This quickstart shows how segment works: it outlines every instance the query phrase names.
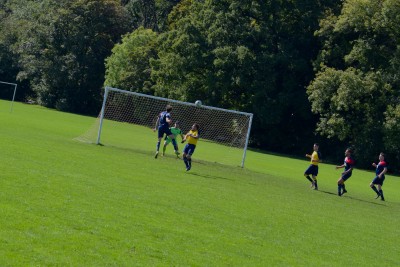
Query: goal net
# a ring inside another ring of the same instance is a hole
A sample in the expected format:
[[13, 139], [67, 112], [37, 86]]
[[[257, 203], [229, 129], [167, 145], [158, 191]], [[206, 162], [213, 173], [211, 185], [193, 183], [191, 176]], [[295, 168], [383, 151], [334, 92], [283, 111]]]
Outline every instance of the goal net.
[[[172, 106], [171, 116], [174, 123], [179, 121], [179, 126], [184, 136], [195, 122], [200, 126], [199, 134], [200, 138], [193, 156], [193, 161], [208, 161], [244, 167], [253, 114], [224, 109], [169, 99], [142, 94], [109, 87], [106, 87], [101, 111], [95, 122], [87, 132], [75, 139], [80, 141], [98, 144], [136, 149], [154, 155], [157, 141], [157, 132], [153, 132], [159, 113], [165, 110], [167, 104]], [[165, 156], [174, 156], [174, 150], [172, 144], [167, 147]], [[177, 136], [177, 143], [181, 153], [185, 144], [181, 144], [181, 137]], [[164, 141], [163, 139], [159, 149], [161, 154]]]

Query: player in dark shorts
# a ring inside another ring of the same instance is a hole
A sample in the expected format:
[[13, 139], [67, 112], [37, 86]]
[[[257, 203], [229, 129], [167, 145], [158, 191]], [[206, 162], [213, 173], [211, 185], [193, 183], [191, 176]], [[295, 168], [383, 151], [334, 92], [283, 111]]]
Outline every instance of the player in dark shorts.
[[190, 170], [192, 166], [192, 156], [196, 148], [199, 137], [199, 125], [196, 123], [194, 123], [190, 130], [185, 136], [182, 142], [183, 144], [186, 140], [188, 142], [187, 143], [183, 151], [183, 159], [186, 167], [186, 171]]
[[344, 182], [348, 180], [352, 175], [353, 167], [354, 169], [355, 162], [351, 155], [352, 155], [352, 150], [348, 148], [347, 150], [346, 148], [345, 155], [344, 164], [339, 166], [336, 166], [336, 169], [343, 168], [344, 168], [344, 171], [339, 179], [337, 183], [338, 185], [338, 196], [342, 196], [343, 194], [348, 192], [347, 191]]
[[164, 136], [165, 133], [169, 138], [171, 138], [173, 146], [174, 146], [176, 156], [180, 154], [179, 153], [176, 141], [174, 136], [171, 132], [170, 127], [170, 123], [171, 125], [172, 121], [170, 113], [172, 110], [172, 106], [168, 105], [166, 107], [166, 111], [161, 112], [158, 117], [155, 127], [152, 131], [156, 131], [157, 128], [158, 130], [158, 140], [156, 148], [155, 158], [157, 158], [158, 157], [161, 140]]
[[304, 175], [311, 183], [311, 188], [313, 188], [318, 191], [317, 174], [318, 176], [318, 165], [321, 161], [321, 154], [319, 151], [319, 146], [316, 142], [313, 146], [313, 152], [311, 155], [307, 154], [305, 156], [311, 159], [310, 165], [306, 170], [304, 174]]
[[[179, 135], [180, 135], [182, 140], [184, 139], [184, 137], [180, 128], [179, 127], [179, 123], [180, 122], [176, 121], [174, 127], [171, 127], [170, 129], [172, 134], [174, 135], [176, 141], [176, 137]], [[165, 154], [166, 148], [168, 145], [168, 144], [172, 142], [172, 139], [167, 136], [166, 135], [164, 143], [162, 156], [166, 155]], [[177, 157], [179, 157], [178, 155], [177, 153]]]
[[[383, 202], [385, 199], [383, 193], [382, 188], [385, 178], [385, 174], [387, 171], [387, 164], [385, 160], [385, 156], [384, 153], [380, 153], [379, 158], [379, 164], [373, 163], [372, 162], [372, 166], [376, 168], [376, 175], [372, 182], [371, 182], [370, 186], [375, 193], [377, 194], [376, 198], [380, 197]], [[378, 189], [374, 186], [377, 185]]]

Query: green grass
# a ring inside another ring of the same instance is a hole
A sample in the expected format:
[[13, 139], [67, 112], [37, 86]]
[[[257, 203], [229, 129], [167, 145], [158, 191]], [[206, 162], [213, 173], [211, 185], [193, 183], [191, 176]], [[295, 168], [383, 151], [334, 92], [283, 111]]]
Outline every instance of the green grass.
[[[94, 118], [58, 112], [40, 107], [15, 103], [13, 113], [8, 112], [10, 102], [0, 101], [0, 149], [1, 153], [0, 192], [0, 266], [52, 265], [63, 266], [336, 266], [398, 266], [400, 262], [398, 243], [400, 232], [398, 225], [400, 217], [399, 177], [388, 175], [383, 188], [387, 202], [376, 200], [369, 184], [374, 175], [372, 171], [355, 170], [353, 176], [346, 182], [349, 193], [342, 197], [336, 196], [336, 182], [340, 174], [332, 165], [320, 164], [319, 191], [312, 191], [302, 174], [308, 165], [308, 161], [248, 151], [245, 169], [204, 161], [194, 161], [192, 171], [185, 172], [183, 162], [171, 156], [154, 160], [155, 134], [146, 132], [141, 127], [113, 128], [106, 135], [119, 141], [117, 146], [98, 146], [73, 140], [93, 124]], [[207, 149], [200, 149], [203, 144], [200, 139], [198, 147], [205, 157], [215, 155], [211, 144], [207, 144]]]

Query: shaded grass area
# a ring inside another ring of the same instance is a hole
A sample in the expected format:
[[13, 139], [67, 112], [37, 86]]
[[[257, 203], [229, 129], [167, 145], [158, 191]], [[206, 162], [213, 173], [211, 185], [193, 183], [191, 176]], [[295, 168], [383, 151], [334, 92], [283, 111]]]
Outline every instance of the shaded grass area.
[[[398, 227], [400, 202], [398, 177], [388, 176], [384, 186], [387, 202], [375, 201], [373, 191], [367, 186], [374, 176], [372, 172], [355, 170], [352, 178], [346, 183], [349, 193], [343, 197], [336, 196], [336, 181], [340, 174], [332, 165], [320, 164], [319, 191], [312, 191], [302, 174], [308, 165], [306, 161], [259, 153], [249, 152], [245, 169], [204, 161], [194, 161], [192, 172], [185, 172], [183, 162], [171, 156], [153, 159], [154, 135], [138, 129], [110, 131], [109, 135], [119, 141], [118, 146], [97, 146], [72, 140], [87, 129], [94, 119], [16, 103], [13, 113], [0, 112], [1, 167], [0, 182], [0, 226], [0, 266], [12, 265], [137, 266], [189, 266], [333, 266], [345, 264], [355, 266], [397, 266], [400, 261], [397, 244], [400, 236]], [[211, 156], [216, 153], [211, 146], [202, 152]], [[377, 248], [381, 258], [376, 262]], [[10, 102], [0, 101], [1, 106]]]

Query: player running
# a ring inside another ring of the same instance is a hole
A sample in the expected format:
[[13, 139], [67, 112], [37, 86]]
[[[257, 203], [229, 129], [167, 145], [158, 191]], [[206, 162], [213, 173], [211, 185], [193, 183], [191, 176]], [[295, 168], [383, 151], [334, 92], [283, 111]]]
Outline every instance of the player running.
[[[311, 183], [311, 188], [313, 188], [316, 190], [318, 190], [317, 178], [318, 172], [318, 165], [321, 161], [321, 154], [319, 151], [319, 144], [315, 143], [313, 146], [313, 152], [311, 155], [307, 154], [305, 156], [311, 159], [311, 163], [309, 167], [306, 170], [304, 174], [304, 175]], [[309, 176], [312, 175], [312, 178]]]
[[158, 140], [156, 148], [155, 158], [157, 158], [158, 157], [161, 140], [165, 134], [170, 138], [174, 147], [176, 156], [180, 154], [179, 153], [176, 141], [174, 136], [171, 132], [170, 127], [170, 123], [171, 125], [172, 121], [170, 113], [172, 110], [172, 106], [168, 105], [166, 107], [166, 111], [161, 112], [158, 117], [156, 123], [155, 128], [152, 130], [155, 131], [158, 129]]
[[[382, 201], [385, 201], [382, 189], [383, 183], [385, 179], [385, 174], [387, 171], [387, 164], [385, 161], [385, 157], [384, 153], [380, 153], [379, 158], [379, 164], [373, 163], [372, 162], [372, 166], [376, 168], [376, 175], [370, 185], [371, 189], [377, 194], [376, 199], [380, 197]], [[378, 189], [376, 189], [375, 185], [378, 185]]]
[[189, 171], [191, 168], [191, 158], [193, 154], [197, 144], [197, 142], [199, 138], [199, 132], [198, 134], [199, 129], [199, 125], [195, 122], [188, 133], [187, 133], [182, 141], [183, 144], [186, 140], [188, 142], [185, 147], [183, 151], [183, 159], [186, 166], [186, 171]]
[[[182, 140], [184, 139], [184, 137], [180, 128], [179, 127], [179, 121], [175, 122], [174, 127], [171, 127], [170, 129], [172, 134], [174, 135], [176, 141], [176, 137], [179, 135], [180, 135]], [[166, 155], [165, 154], [166, 149], [167, 145], [171, 142], [172, 139], [168, 136], [166, 136], [165, 139], [164, 143], [162, 156]], [[177, 157], [179, 157], [178, 155], [177, 153]]]
[[345, 168], [344, 171], [339, 179], [337, 183], [338, 185], [338, 196], [342, 196], [344, 193], [348, 193], [347, 192], [344, 182], [350, 178], [352, 174], [352, 171], [354, 167], [355, 163], [354, 159], [351, 157], [352, 151], [349, 147], [347, 150], [346, 148], [345, 155], [344, 164], [339, 166], [336, 166], [336, 169], [343, 168]]

